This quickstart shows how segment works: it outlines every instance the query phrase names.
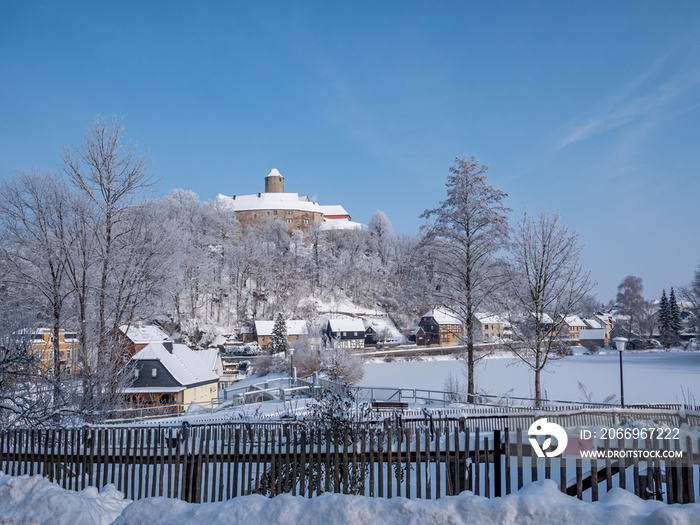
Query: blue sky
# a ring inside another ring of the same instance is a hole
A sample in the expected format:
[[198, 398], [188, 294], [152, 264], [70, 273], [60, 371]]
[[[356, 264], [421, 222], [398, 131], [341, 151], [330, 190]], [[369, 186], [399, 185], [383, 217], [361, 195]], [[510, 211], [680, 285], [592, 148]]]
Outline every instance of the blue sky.
[[77, 145], [95, 115], [122, 115], [127, 132], [149, 156], [162, 194], [173, 188], [191, 189], [208, 201], [217, 195], [261, 192], [265, 175], [275, 167], [286, 177], [286, 190], [314, 196], [323, 204], [342, 204], [355, 220], [366, 223], [375, 210], [385, 211], [399, 233], [416, 234], [421, 224], [420, 213], [445, 198], [445, 178], [455, 156], [474, 155], [489, 166], [489, 183], [507, 192], [514, 223], [525, 211], [560, 210], [563, 222], [579, 232], [585, 266], [591, 270], [602, 302], [614, 297], [618, 283], [629, 273], [643, 277], [648, 298], [660, 297], [661, 289], [688, 283], [700, 259], [700, 2], [502, 2], [28, 2], [1, 0], [0, 5], [0, 177], [9, 177], [22, 168], [58, 169], [62, 144]]

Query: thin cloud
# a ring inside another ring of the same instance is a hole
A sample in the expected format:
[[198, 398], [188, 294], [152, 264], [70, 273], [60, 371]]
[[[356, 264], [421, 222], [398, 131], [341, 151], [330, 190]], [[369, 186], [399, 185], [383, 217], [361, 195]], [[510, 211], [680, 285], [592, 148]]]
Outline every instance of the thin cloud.
[[[601, 134], [621, 127], [638, 119], [649, 117], [655, 109], [676, 98], [700, 83], [700, 65], [687, 70], [676, 72], [665, 81], [653, 87], [649, 93], [629, 99], [631, 95], [614, 103], [608, 102], [602, 112], [582, 124], [574, 126], [558, 144], [557, 149], [562, 149], [571, 144], [582, 141]], [[659, 70], [659, 64], [655, 63], [652, 67], [648, 69], [630, 83], [623, 91], [632, 91], [629, 86], [641, 87], [643, 81], [653, 76]]]

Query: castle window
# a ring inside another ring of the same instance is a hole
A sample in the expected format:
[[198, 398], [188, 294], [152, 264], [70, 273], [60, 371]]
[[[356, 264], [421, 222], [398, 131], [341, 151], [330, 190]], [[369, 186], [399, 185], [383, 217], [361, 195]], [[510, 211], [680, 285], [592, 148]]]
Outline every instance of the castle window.
[[256, 213], [254, 213], [253, 216], [254, 219], [257, 219], [258, 218]]
[[293, 211], [292, 210], [288, 210], [287, 212], [286, 210], [286, 215], [293, 215]]
[[273, 213], [275, 216], [278, 215], [278, 211], [276, 210], [275, 209]]

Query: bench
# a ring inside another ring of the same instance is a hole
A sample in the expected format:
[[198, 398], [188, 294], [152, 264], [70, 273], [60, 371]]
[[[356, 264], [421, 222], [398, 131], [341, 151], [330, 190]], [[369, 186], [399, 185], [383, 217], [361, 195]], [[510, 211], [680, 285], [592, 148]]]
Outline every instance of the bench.
[[384, 401], [372, 401], [372, 409], [397, 409], [404, 410], [408, 408], [408, 403], [404, 402]]

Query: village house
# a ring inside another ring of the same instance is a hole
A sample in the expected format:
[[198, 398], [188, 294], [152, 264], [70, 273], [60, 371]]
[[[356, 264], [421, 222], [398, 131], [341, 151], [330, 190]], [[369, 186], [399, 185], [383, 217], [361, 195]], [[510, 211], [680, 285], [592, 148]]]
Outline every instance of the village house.
[[578, 315], [572, 315], [570, 316], [562, 316], [562, 322], [560, 330], [560, 337], [575, 341], [579, 340], [580, 331], [588, 327], [586, 324]]
[[364, 323], [361, 319], [353, 318], [344, 318], [340, 319], [329, 319], [324, 332], [324, 336], [327, 343], [337, 348], [351, 348], [356, 349], [364, 347], [365, 339], [365, 328]]
[[[262, 321], [255, 321], [252, 336], [252, 340], [257, 341], [261, 348], [267, 348], [271, 342], [274, 329], [275, 321], [270, 321], [264, 320]], [[308, 336], [308, 326], [305, 320], [285, 320], [288, 341], [291, 346], [302, 337]]]
[[[29, 339], [28, 344], [29, 348], [39, 356], [40, 366], [43, 374], [53, 375], [54, 369], [54, 347], [53, 330], [49, 328], [34, 328], [29, 334]], [[78, 358], [77, 351], [79, 342], [76, 333], [71, 331], [67, 332], [63, 329], [59, 329], [59, 375], [73, 377], [79, 372]]]
[[481, 313], [477, 313], [474, 315], [475, 331], [481, 332], [483, 341], [485, 342], [494, 340], [503, 339], [504, 335], [504, 329], [505, 323], [499, 316]]
[[167, 341], [150, 343], [136, 353], [129, 361], [134, 367], [129, 366], [124, 373], [133, 374], [133, 380], [128, 387], [123, 390], [126, 404], [133, 406], [151, 406], [188, 405], [193, 402], [207, 406], [218, 397], [218, 388], [219, 376], [211, 370], [210, 366], [186, 345]]
[[172, 341], [171, 339], [160, 327], [153, 325], [144, 325], [140, 323], [136, 323], [132, 325], [123, 325], [119, 327], [119, 333], [117, 337], [122, 348], [122, 354], [125, 361], [132, 357], [139, 351], [146, 347], [149, 343], [156, 342]]
[[463, 323], [456, 315], [441, 308], [436, 308], [428, 312], [422, 316], [416, 333], [416, 343], [419, 345], [427, 345], [436, 344], [444, 346], [449, 345], [456, 345], [462, 343], [463, 329]]
[[[609, 346], [611, 338], [611, 333], [614, 327], [613, 318], [611, 314], [604, 314], [599, 312], [589, 318], [583, 319], [587, 327], [579, 331], [579, 338], [581, 341], [586, 340], [593, 340], [597, 342], [603, 342], [597, 346]], [[591, 330], [596, 332], [587, 332]], [[600, 329], [603, 332], [598, 332]], [[602, 333], [602, 337], [599, 336]]]

